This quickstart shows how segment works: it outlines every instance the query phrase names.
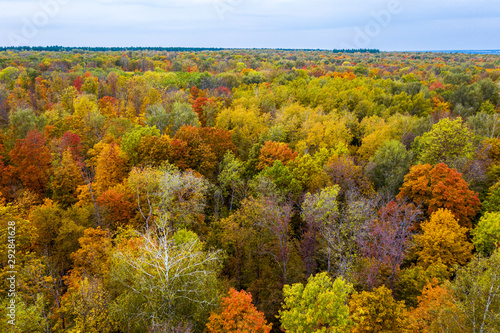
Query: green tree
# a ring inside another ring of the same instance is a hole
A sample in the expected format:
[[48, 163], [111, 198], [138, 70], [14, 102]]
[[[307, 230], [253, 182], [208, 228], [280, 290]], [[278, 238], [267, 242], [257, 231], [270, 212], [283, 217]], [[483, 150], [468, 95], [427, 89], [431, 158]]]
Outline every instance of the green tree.
[[500, 271], [498, 268], [500, 264], [500, 251], [497, 250], [490, 258], [475, 257], [467, 266], [457, 271], [455, 280], [451, 283], [452, 296], [457, 309], [453, 313], [453, 318], [463, 331], [472, 333], [487, 332], [495, 333], [500, 331]]
[[170, 135], [173, 137], [176, 133], [183, 125], [200, 126], [200, 123], [198, 119], [198, 116], [189, 103], [175, 102], [172, 107], [169, 114], [169, 125], [168, 127]]
[[285, 285], [283, 291], [285, 299], [283, 306], [283, 310], [279, 311], [279, 315], [282, 327], [285, 331], [298, 333], [329, 332], [345, 332], [350, 323], [349, 316], [349, 308], [347, 304], [348, 297], [354, 290], [352, 285], [348, 283], [341, 277], [336, 278], [333, 282], [326, 272], [309, 277], [307, 284], [305, 286], [301, 283], [291, 285]]
[[487, 256], [494, 252], [496, 248], [500, 248], [500, 212], [487, 212], [482, 216], [477, 225], [475, 229], [472, 230], [473, 239], [473, 243], [477, 251], [483, 255]]
[[195, 324], [196, 331], [202, 331], [209, 314], [218, 303], [218, 292], [219, 284], [217, 278], [220, 268], [221, 253], [217, 251], [204, 251], [205, 246], [194, 232], [183, 230], [173, 233], [166, 228], [162, 231], [155, 232], [151, 231], [139, 237], [131, 237], [123, 239], [119, 245], [118, 250], [112, 261], [111, 275], [119, 294], [112, 304], [110, 311], [122, 331], [133, 332], [142, 332], [149, 327], [161, 324], [170, 325], [176, 325], [185, 322], [191, 322]]
[[415, 140], [414, 145], [417, 155], [418, 162], [422, 164], [428, 164], [435, 165], [439, 163], [446, 163], [449, 167], [461, 169], [465, 162], [473, 157], [474, 150], [473, 141], [473, 134], [459, 116], [456, 120], [451, 120], [447, 118], [441, 119], [437, 124], [433, 125], [431, 130]]
[[160, 132], [162, 136], [168, 129], [169, 124], [170, 120], [170, 117], [166, 110], [160, 105], [154, 105], [147, 108], [145, 114], [146, 117], [145, 122], [147, 126], [153, 127], [155, 126]]
[[128, 157], [130, 161], [133, 166], [137, 165], [140, 161], [140, 152], [139, 148], [142, 140], [146, 137], [153, 136], [160, 137], [160, 132], [158, 128], [148, 126], [144, 127], [138, 125], [130, 132], [126, 133], [123, 137], [122, 141], [121, 148], [125, 153]]
[[374, 156], [370, 159], [371, 165], [369, 169], [369, 173], [375, 185], [376, 189], [384, 191], [384, 190], [394, 195], [398, 193], [400, 188], [404, 181], [404, 177], [409, 171], [411, 164], [411, 157], [402, 143], [396, 140], [390, 140], [383, 143], [380, 148], [376, 151]]

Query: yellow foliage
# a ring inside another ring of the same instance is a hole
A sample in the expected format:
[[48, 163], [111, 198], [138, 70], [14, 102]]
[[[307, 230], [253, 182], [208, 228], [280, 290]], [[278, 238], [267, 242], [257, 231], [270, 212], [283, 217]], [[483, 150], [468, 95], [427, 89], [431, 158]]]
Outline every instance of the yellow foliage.
[[460, 226], [451, 211], [444, 209], [439, 209], [431, 215], [430, 220], [421, 224], [422, 234], [415, 236], [414, 240], [420, 249], [417, 253], [419, 262], [423, 266], [427, 267], [436, 262], [441, 262], [449, 267], [455, 264], [463, 265], [471, 258], [473, 246], [467, 239], [467, 233], [468, 229]]

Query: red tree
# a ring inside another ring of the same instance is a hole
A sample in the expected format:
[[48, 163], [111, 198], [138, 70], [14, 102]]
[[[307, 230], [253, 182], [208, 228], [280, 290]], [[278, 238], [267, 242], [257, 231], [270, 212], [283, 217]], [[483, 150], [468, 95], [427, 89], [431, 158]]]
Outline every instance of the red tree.
[[42, 132], [35, 130], [29, 132], [26, 138], [18, 141], [10, 154], [13, 163], [15, 167], [14, 172], [21, 181], [24, 187], [33, 191], [41, 195], [45, 192], [47, 184], [49, 180], [49, 174], [51, 159], [50, 149], [46, 145], [46, 139]]
[[414, 166], [406, 176], [403, 185], [397, 198], [403, 198], [407, 197], [417, 204], [423, 204], [426, 210], [427, 215], [429, 216], [440, 208], [445, 208], [451, 211], [458, 220], [461, 225], [470, 228], [472, 225], [472, 220], [480, 209], [480, 202], [478, 198], [478, 194], [470, 190], [466, 181], [462, 178], [462, 174], [453, 169], [449, 168], [446, 164], [441, 163], [434, 166], [427, 164]]

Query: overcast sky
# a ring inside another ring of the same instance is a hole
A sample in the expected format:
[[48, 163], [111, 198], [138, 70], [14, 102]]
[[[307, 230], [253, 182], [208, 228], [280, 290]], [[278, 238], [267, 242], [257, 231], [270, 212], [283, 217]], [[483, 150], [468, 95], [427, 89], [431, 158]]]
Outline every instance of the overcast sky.
[[105, 46], [168, 46], [274, 48], [377, 48], [383, 50], [451, 50], [500, 49], [500, 0], [268, 0], [55, 0], [0, 0], [0, 46], [20, 45]]

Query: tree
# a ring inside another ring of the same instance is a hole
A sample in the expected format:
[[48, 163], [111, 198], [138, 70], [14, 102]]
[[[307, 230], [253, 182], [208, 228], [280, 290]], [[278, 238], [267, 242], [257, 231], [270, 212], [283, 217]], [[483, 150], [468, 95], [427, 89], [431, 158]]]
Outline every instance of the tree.
[[431, 215], [430, 219], [421, 224], [422, 234], [414, 236], [414, 241], [420, 249], [417, 252], [419, 264], [427, 267], [433, 263], [440, 262], [451, 268], [455, 264], [463, 265], [471, 258], [472, 254], [473, 245], [468, 241], [467, 236], [468, 229], [460, 226], [452, 213], [446, 209], [439, 209]]
[[500, 251], [496, 250], [490, 258], [483, 258], [476, 256], [467, 266], [462, 268], [457, 271], [455, 280], [451, 284], [452, 297], [455, 308], [452, 318], [464, 332], [478, 333], [489, 332], [498, 332], [500, 325], [500, 272], [498, 268], [500, 264]]
[[396, 195], [404, 181], [404, 177], [409, 171], [411, 163], [411, 158], [405, 147], [401, 142], [395, 140], [391, 140], [383, 143], [380, 148], [376, 151], [374, 156], [370, 160], [369, 173], [377, 190], [386, 191], [391, 194]]
[[159, 167], [163, 163], [171, 160], [172, 151], [172, 147], [169, 138], [165, 136], [160, 137], [156, 136], [144, 136], [141, 140], [138, 147], [137, 161], [137, 165]]
[[[302, 209], [301, 218], [305, 221], [307, 228], [303, 236], [302, 245], [302, 249], [303, 259], [308, 277], [314, 273], [316, 268], [316, 262], [314, 256], [316, 255], [317, 239], [318, 236], [328, 234], [328, 231], [334, 226], [339, 213], [337, 198], [340, 189], [338, 185], [334, 185], [323, 189], [319, 193], [312, 195], [308, 192], [302, 204]], [[330, 271], [331, 259], [333, 247], [329, 241], [333, 239], [329, 237], [325, 237], [328, 245], [328, 271]]]
[[411, 316], [415, 321], [415, 326], [416, 332], [430, 333], [433, 332], [464, 332], [456, 325], [454, 325], [450, 315], [458, 310], [456, 306], [453, 304], [449, 287], [439, 285], [437, 279], [433, 279], [432, 281], [429, 281], [422, 291], [422, 295], [418, 297], [418, 305], [415, 309], [411, 310]]
[[242, 290], [239, 292], [232, 288], [229, 291], [228, 296], [222, 298], [222, 302], [218, 311], [211, 314], [208, 321], [207, 326], [210, 333], [230, 333], [234, 332], [263, 333], [269, 333], [273, 324], [267, 324], [264, 314], [258, 310], [252, 303], [252, 295]]
[[210, 145], [205, 143], [199, 132], [198, 128], [190, 125], [183, 125], [177, 132], [173, 140], [178, 140], [186, 143], [186, 147], [189, 153], [187, 161], [187, 168], [189, 168], [197, 171], [208, 178], [212, 178], [217, 165], [217, 158]]
[[[358, 241], [361, 254], [370, 259], [365, 265], [366, 283], [370, 289], [377, 284], [378, 280], [385, 284], [388, 284], [391, 290], [394, 289], [394, 282], [402, 264], [412, 245], [410, 241], [415, 227], [421, 216], [421, 211], [410, 203], [392, 201], [380, 209], [377, 217], [367, 221], [366, 233], [359, 236]], [[383, 277], [381, 273], [385, 269], [387, 272], [388, 277]]]
[[495, 212], [500, 211], [500, 181], [499, 181], [490, 188], [486, 199], [483, 203], [483, 209], [488, 212]]
[[295, 159], [298, 154], [290, 149], [286, 143], [275, 142], [271, 141], [266, 141], [260, 152], [259, 158], [260, 162], [257, 166], [257, 169], [260, 170], [264, 169], [265, 167], [272, 166], [276, 160], [279, 160], [285, 165], [290, 161]]
[[476, 227], [472, 231], [473, 239], [473, 243], [477, 251], [483, 255], [486, 256], [490, 255], [494, 252], [496, 248], [500, 248], [500, 212], [486, 212], [481, 218], [478, 223]]
[[50, 150], [46, 145], [46, 137], [40, 132], [36, 130], [29, 132], [26, 138], [16, 142], [14, 149], [10, 152], [10, 156], [15, 167], [14, 172], [21, 181], [24, 187], [35, 192], [40, 195], [43, 195], [49, 180], [49, 174], [51, 158]]
[[100, 206], [105, 208], [106, 212], [105, 215], [109, 226], [115, 229], [129, 225], [133, 225], [134, 219], [137, 213], [134, 195], [130, 191], [126, 185], [122, 184], [118, 184], [101, 193], [97, 200]]
[[479, 210], [480, 202], [478, 198], [478, 194], [470, 190], [468, 184], [463, 180], [462, 175], [454, 169], [450, 169], [445, 164], [441, 163], [433, 167], [429, 164], [413, 166], [405, 177], [404, 182], [397, 197], [401, 199], [407, 197], [417, 204], [422, 204], [428, 216], [440, 208], [444, 208], [450, 210], [462, 226], [471, 227], [473, 219]]
[[160, 105], [152, 105], [146, 109], [146, 115], [145, 124], [151, 127], [156, 127], [160, 131], [160, 135], [166, 134], [168, 132], [168, 128], [170, 120], [170, 117], [166, 110]]
[[209, 187], [209, 183], [202, 177], [193, 173], [192, 171], [181, 172], [174, 167], [168, 166], [160, 173], [159, 184], [159, 190], [157, 194], [158, 204], [157, 208], [160, 219], [157, 223], [159, 227], [164, 228], [168, 227], [172, 230], [177, 230], [177, 228], [185, 228], [203, 220], [203, 214], [206, 203], [205, 196]]
[[397, 284], [394, 293], [397, 300], [404, 300], [407, 307], [411, 307], [416, 308], [418, 305], [418, 298], [422, 295], [426, 285], [435, 280], [441, 284], [449, 278], [448, 267], [441, 262], [437, 262], [426, 268], [419, 265], [414, 265], [408, 268], [402, 269], [399, 274]]
[[244, 166], [242, 162], [234, 156], [234, 154], [229, 150], [224, 156], [221, 166], [221, 170], [218, 176], [218, 180], [222, 189], [223, 193], [230, 196], [230, 202], [229, 209], [232, 210], [233, 205], [235, 197], [244, 198], [244, 188], [245, 182], [243, 178]]
[[354, 326], [351, 330], [352, 333], [360, 333], [364, 332], [369, 333], [381, 332], [388, 333], [392, 332], [396, 333], [409, 332], [413, 332], [412, 327], [412, 323], [403, 301], [396, 302], [391, 295], [391, 291], [384, 286], [382, 286], [370, 292], [366, 291], [352, 295], [349, 302], [350, 318], [353, 322]]
[[459, 116], [456, 120], [451, 120], [447, 118], [442, 119], [432, 127], [431, 131], [424, 134], [420, 137], [416, 139], [414, 145], [417, 152], [418, 160], [421, 164], [429, 164], [433, 165], [441, 163], [444, 163], [453, 168], [459, 168], [468, 160], [472, 158], [474, 151], [472, 140], [473, 134], [463, 122]]
[[53, 172], [52, 179], [48, 187], [52, 190], [52, 199], [56, 201], [64, 207], [68, 207], [77, 202], [77, 188], [85, 183], [84, 182], [77, 165], [74, 161], [73, 156], [69, 147], [63, 154], [62, 159], [59, 165], [53, 168]]
[[139, 156], [140, 152], [139, 147], [143, 138], [153, 136], [160, 137], [160, 132], [157, 128], [148, 126], [144, 127], [137, 125], [133, 130], [125, 134], [122, 139], [121, 148], [128, 157], [133, 167], [139, 163]]
[[333, 282], [326, 272], [309, 277], [306, 287], [300, 283], [284, 286], [284, 299], [283, 310], [280, 310], [279, 315], [282, 327], [285, 331], [301, 333], [325, 332], [345, 332], [350, 324], [349, 315], [349, 307], [347, 304], [348, 297], [354, 290], [352, 285], [348, 283], [341, 277], [336, 278]]
[[291, 227], [290, 223], [293, 213], [293, 206], [291, 202], [284, 200], [274, 187], [272, 183], [265, 179], [262, 179], [258, 185], [257, 192], [261, 195], [257, 198], [252, 199], [245, 205], [252, 205], [252, 201], [257, 209], [254, 222], [256, 226], [263, 229], [270, 237], [272, 241], [261, 243], [261, 251], [270, 255], [278, 265], [280, 270], [280, 276], [282, 285], [287, 283], [291, 253], [293, 246], [290, 235]]
[[189, 103], [175, 102], [172, 107], [169, 114], [169, 127], [168, 125], [169, 134], [173, 137], [182, 126], [186, 125], [197, 126], [201, 126], [199, 121], [198, 116], [194, 111], [192, 107]]
[[368, 194], [373, 191], [372, 184], [370, 180], [365, 175], [361, 166], [356, 165], [353, 158], [348, 156], [333, 156], [328, 161], [324, 169], [332, 182], [336, 184], [340, 185], [341, 191], [340, 196], [343, 197], [347, 191], [352, 190], [358, 191], [364, 194]]
[[111, 143], [103, 148], [98, 157], [95, 174], [96, 189], [98, 193], [102, 193], [108, 189], [118, 184], [124, 180], [128, 173], [128, 165], [119, 146], [114, 143]]
[[163, 221], [158, 224], [159, 229], [155, 232], [151, 231], [138, 237], [128, 237], [122, 240], [118, 246], [118, 250], [114, 257], [111, 270], [113, 280], [119, 292], [110, 309], [113, 316], [122, 331], [137, 332], [143, 332], [145, 328], [160, 324], [175, 325], [184, 322], [192, 322], [197, 330], [201, 331], [210, 312], [218, 302], [217, 297], [218, 284], [217, 275], [220, 269], [220, 261], [221, 255], [219, 251], [204, 251], [204, 245], [196, 234], [190, 231], [183, 230], [173, 233], [167, 228], [161, 227], [169, 223]]
[[81, 248], [70, 255], [74, 262], [74, 267], [65, 279], [68, 286], [68, 290], [63, 297], [62, 304], [62, 312], [74, 320], [76, 329], [88, 332], [112, 332], [115, 328], [115, 324], [109, 315], [109, 307], [111, 300], [111, 295], [105, 287], [108, 281], [109, 267], [111, 248], [111, 237], [110, 233], [98, 227], [97, 229], [91, 228], [86, 229], [83, 236], [79, 240]]

